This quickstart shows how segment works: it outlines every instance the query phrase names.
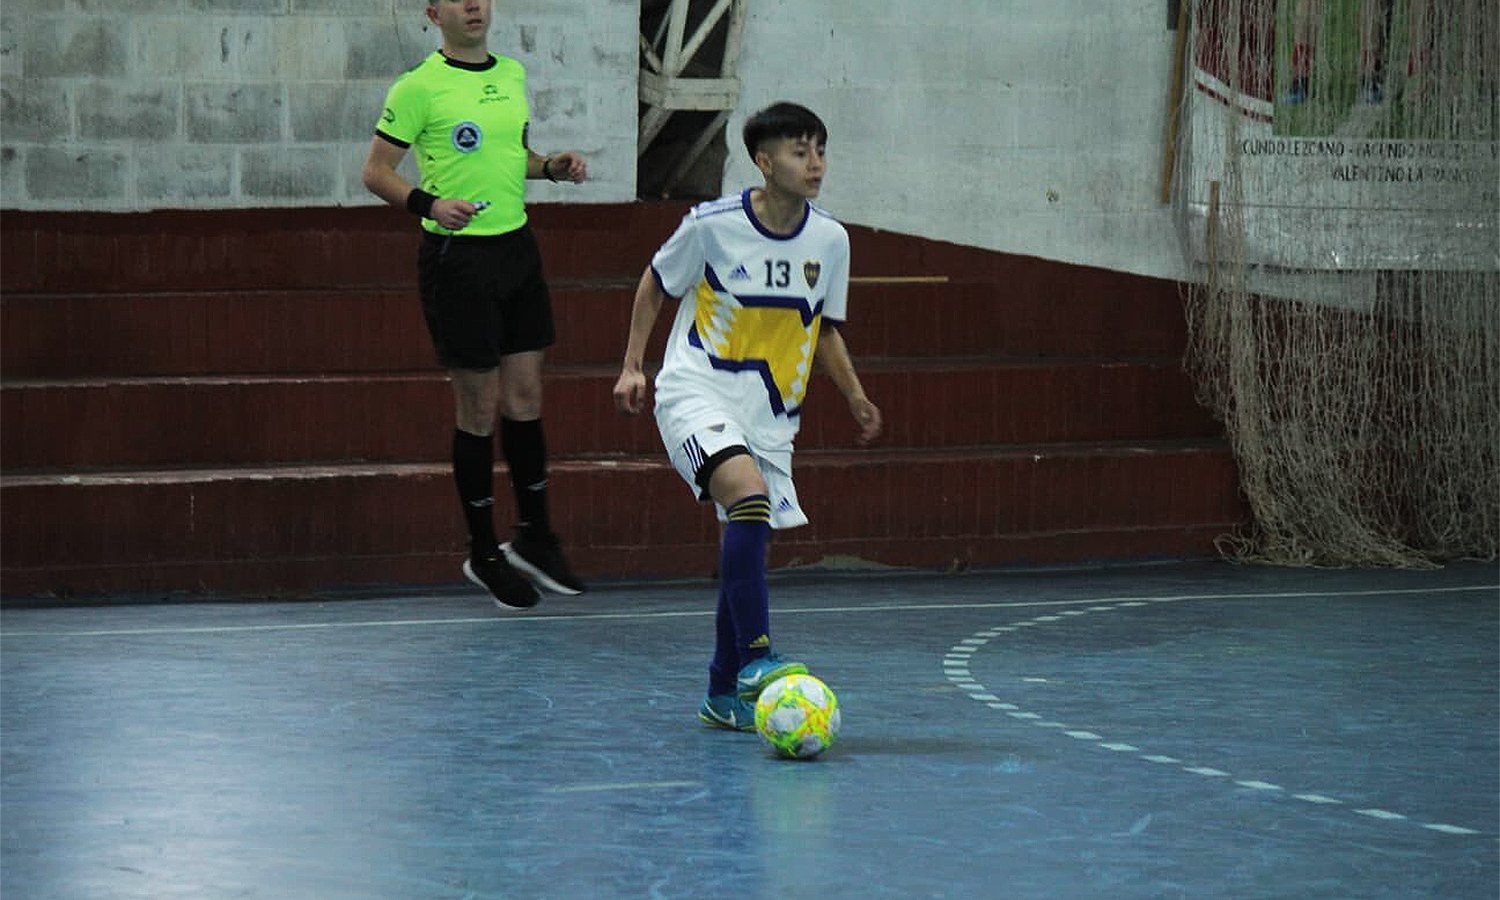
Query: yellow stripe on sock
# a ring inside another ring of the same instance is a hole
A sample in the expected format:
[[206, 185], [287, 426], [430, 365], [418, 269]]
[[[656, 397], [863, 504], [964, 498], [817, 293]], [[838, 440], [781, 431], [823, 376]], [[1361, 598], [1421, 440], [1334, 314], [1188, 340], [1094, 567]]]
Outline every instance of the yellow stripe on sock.
[[743, 499], [726, 510], [726, 519], [731, 522], [770, 522], [771, 505], [769, 499], [763, 496], [751, 496]]

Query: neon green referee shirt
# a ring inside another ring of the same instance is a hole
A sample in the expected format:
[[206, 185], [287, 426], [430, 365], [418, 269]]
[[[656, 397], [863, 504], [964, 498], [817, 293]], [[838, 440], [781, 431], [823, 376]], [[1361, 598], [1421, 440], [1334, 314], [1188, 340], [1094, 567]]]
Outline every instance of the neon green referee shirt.
[[[487, 206], [460, 233], [477, 236], [504, 234], [522, 227], [527, 220], [524, 202], [527, 163], [526, 132], [529, 119], [524, 66], [510, 58], [492, 55], [486, 64], [463, 63], [434, 52], [418, 65], [401, 75], [390, 89], [375, 133], [399, 147], [414, 147], [421, 176], [420, 188], [440, 198], [456, 198]], [[437, 234], [456, 234], [425, 217], [422, 228]]]

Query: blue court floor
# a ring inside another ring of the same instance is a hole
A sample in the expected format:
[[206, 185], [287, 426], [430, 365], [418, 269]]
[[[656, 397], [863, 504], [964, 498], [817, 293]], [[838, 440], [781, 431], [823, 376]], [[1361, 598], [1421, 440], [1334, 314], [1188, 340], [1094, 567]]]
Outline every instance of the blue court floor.
[[1495, 565], [1462, 564], [1435, 571], [1333, 571], [1188, 563], [1051, 570], [777, 575], [772, 587], [778, 649], [804, 660], [840, 694], [845, 732], [830, 752], [809, 763], [774, 759], [756, 736], [708, 729], [695, 719], [712, 635], [713, 585], [703, 582], [602, 585], [584, 598], [549, 598], [532, 614], [502, 613], [468, 590], [410, 591], [281, 602], [118, 603], [55, 609], [8, 607], [0, 615], [0, 889], [7, 900], [102, 898], [845, 898], [1496, 898], [1500, 877], [1500, 589]]

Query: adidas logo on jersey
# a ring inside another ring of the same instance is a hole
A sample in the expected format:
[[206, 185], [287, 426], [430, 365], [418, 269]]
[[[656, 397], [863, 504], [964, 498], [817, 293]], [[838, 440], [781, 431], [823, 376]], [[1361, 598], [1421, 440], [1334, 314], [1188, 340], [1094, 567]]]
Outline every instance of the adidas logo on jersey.
[[735, 281], [749, 280], [751, 277], [747, 269], [743, 263], [735, 267], [729, 276], [730, 280]]

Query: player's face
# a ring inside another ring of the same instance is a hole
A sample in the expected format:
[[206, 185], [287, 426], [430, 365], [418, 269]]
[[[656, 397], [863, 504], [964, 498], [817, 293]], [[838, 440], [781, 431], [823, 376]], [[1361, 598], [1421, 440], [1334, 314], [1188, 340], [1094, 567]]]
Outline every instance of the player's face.
[[440, 30], [447, 45], [457, 48], [483, 46], [486, 42], [491, 19], [491, 0], [439, 0], [428, 4], [427, 16]]
[[791, 195], [812, 199], [819, 195], [827, 166], [825, 146], [811, 136], [774, 141], [757, 155], [757, 163], [766, 179], [769, 188]]

